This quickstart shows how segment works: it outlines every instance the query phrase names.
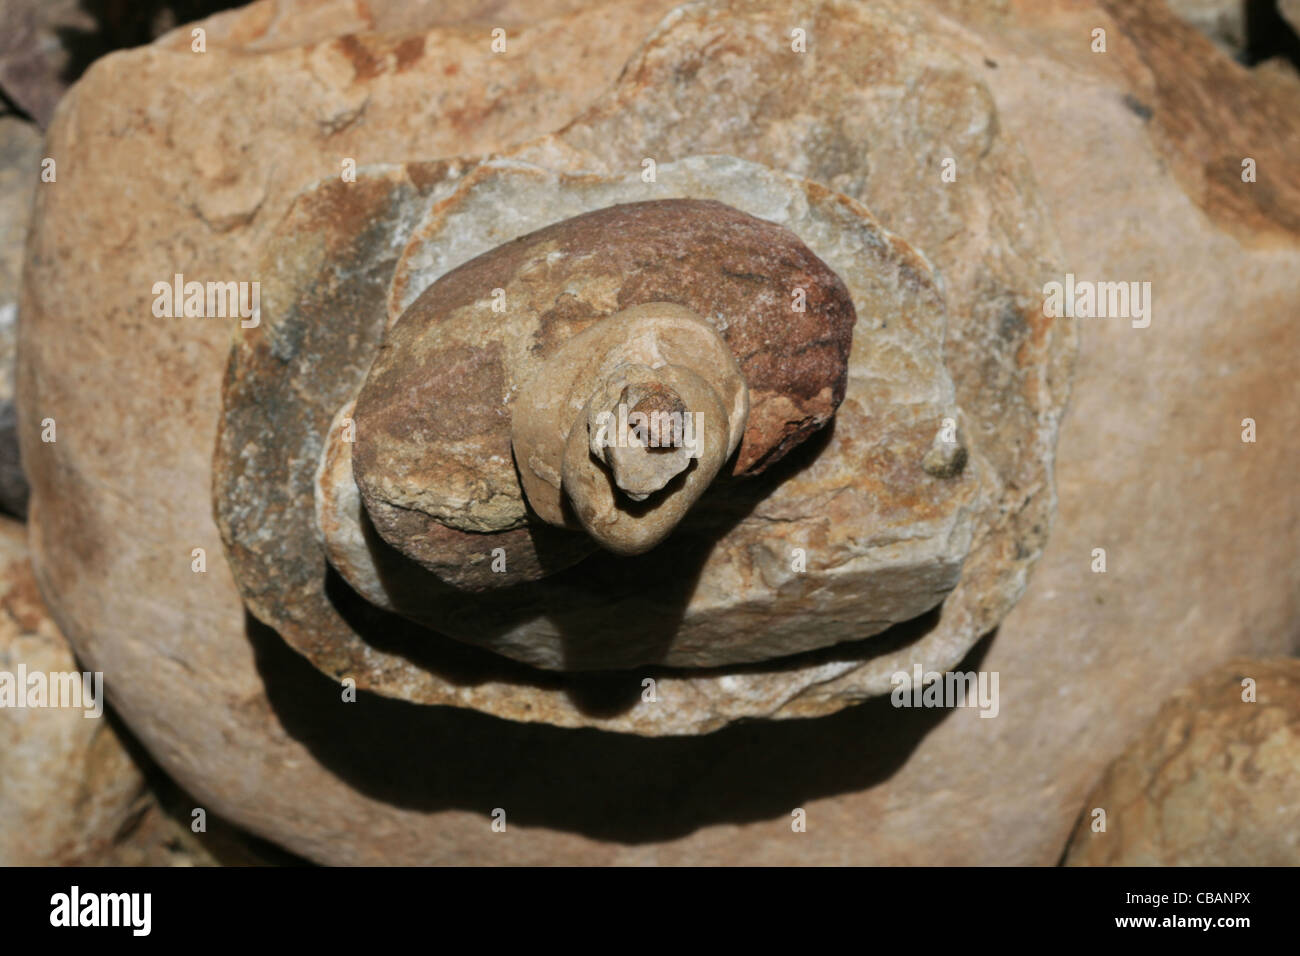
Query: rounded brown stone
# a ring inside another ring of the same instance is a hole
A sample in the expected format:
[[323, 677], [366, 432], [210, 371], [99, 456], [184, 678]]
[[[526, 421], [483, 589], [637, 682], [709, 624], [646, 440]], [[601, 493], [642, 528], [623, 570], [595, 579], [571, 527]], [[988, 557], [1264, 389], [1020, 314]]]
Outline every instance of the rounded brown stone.
[[[711, 323], [736, 357], [751, 392], [750, 421], [729, 473], [750, 476], [764, 471], [830, 420], [844, 395], [855, 311], [845, 283], [791, 231], [712, 200], [675, 199], [616, 205], [567, 219], [502, 245], [448, 272], [422, 293], [391, 328], [357, 399], [354, 474], [375, 527], [388, 543], [429, 568], [429, 541], [446, 537], [434, 525], [477, 534], [507, 533], [532, 525], [511, 453], [511, 411], [517, 392], [568, 339], [611, 314], [636, 305], [662, 301], [682, 305]], [[604, 290], [600, 305], [592, 308], [593, 290]], [[588, 307], [573, 308], [574, 289]], [[801, 289], [802, 312], [794, 307]]]

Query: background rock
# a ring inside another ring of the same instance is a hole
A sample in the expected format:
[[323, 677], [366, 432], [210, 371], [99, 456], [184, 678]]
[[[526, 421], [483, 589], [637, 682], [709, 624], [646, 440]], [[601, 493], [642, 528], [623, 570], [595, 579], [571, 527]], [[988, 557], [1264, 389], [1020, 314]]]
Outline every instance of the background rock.
[[[0, 866], [87, 864], [106, 851], [126, 828], [144, 794], [144, 781], [107, 716], [87, 719], [81, 709], [13, 709], [0, 707]], [[20, 523], [0, 519], [0, 670], [15, 675], [21, 663], [31, 672], [69, 672], [82, 670], [44, 608], [26, 557], [25, 530]]]
[[1278, 0], [1278, 10], [1280, 14], [1292, 28], [1298, 33], [1300, 33], [1300, 0]]
[[19, 108], [43, 126], [47, 125], [57, 104], [70, 82], [68, 74], [74, 70], [69, 49], [70, 38], [79, 31], [91, 32], [95, 23], [93, 16], [81, 8], [80, 0], [3, 0], [0, 4], [0, 92]]
[[[165, 777], [107, 710], [101, 718], [86, 718], [80, 709], [14, 709], [0, 707], [0, 866], [128, 866], [261, 865], [294, 862], [291, 856], [251, 838], [217, 817], [208, 814], [204, 833], [191, 831], [191, 811], [198, 805]], [[26, 529], [16, 522], [0, 518], [0, 670], [13, 675], [21, 663], [29, 673], [82, 671], [43, 605], [27, 559]]]
[[[989, 229], [1017, 227], [1001, 205], [1025, 176], [1036, 182], [1068, 269], [1083, 278], [1151, 281], [1156, 300], [1150, 329], [1106, 319], [1081, 322], [1081, 358], [1058, 448], [1056, 523], [1027, 595], [960, 666], [1001, 673], [1000, 716], [894, 709], [882, 698], [822, 720], [743, 724], [701, 738], [653, 740], [514, 724], [448, 708], [421, 708], [367, 696], [345, 705], [335, 684], [242, 614], [206, 500], [228, 327], [152, 319], [149, 288], [181, 267], [196, 279], [249, 277], [252, 252], [301, 186], [337, 172], [341, 157], [441, 156], [497, 149], [563, 125], [616, 76], [655, 18], [644, 5], [606, 4], [562, 25], [521, 29], [509, 61], [490, 60], [483, 36], [434, 31], [414, 61], [398, 56], [399, 39], [360, 38], [243, 57], [211, 51], [201, 60], [163, 44], [99, 61], [72, 95], [51, 131], [49, 150], [61, 157], [59, 189], [41, 191], [21, 335], [24, 446], [34, 487], [34, 551], [40, 582], [62, 627], [89, 664], [124, 677], [119, 709], [163, 766], [214, 809], [314, 860], [362, 863], [1054, 863], [1095, 778], [1169, 693], [1219, 660], [1295, 650], [1300, 590], [1294, 475], [1300, 470], [1300, 397], [1292, 370], [1266, 358], [1294, 353], [1300, 259], [1294, 224], [1296, 109], [1155, 3], [1010, 2], [1006, 4], [873, 5], [872, 55], [857, 65], [866, 87], [904, 107], [937, 109], [923, 89], [869, 83], [900, 45], [957, 42], [951, 47], [983, 80], [964, 94], [989, 106], [1022, 171], [948, 198], [969, 208], [910, 203], [935, 157], [846, 125], [839, 151], [868, 157], [865, 179], [830, 184], [865, 196], [885, 225], [908, 235], [992, 209]], [[960, 306], [981, 306], [979, 275], [936, 230], [927, 244]], [[667, 31], [658, 53], [689, 72], [709, 56], [744, 56], [722, 44], [705, 49]], [[810, 24], [811, 50], [847, 7], [798, 4], [780, 17]], [[60, 419], [60, 443], [41, 445], [32, 425], [47, 413]], [[627, 705], [618, 689], [582, 701], [597, 712]], [[1109, 29], [1110, 53], [1091, 54], [1087, 38], [1097, 24]], [[1260, 182], [1240, 183], [1240, 157], [1259, 157]], [[196, 674], [188, 658], [202, 646], [222, 664]], [[956, 126], [951, 141], [973, 158], [983, 147]], [[792, 808], [808, 810], [808, 832], [790, 832]], [[488, 813], [507, 809], [508, 833], [492, 833]], [[1258, 421], [1259, 441], [1241, 442], [1242, 418]], [[208, 572], [191, 572], [192, 548], [206, 548]], [[1096, 547], [1108, 553], [1106, 574], [1089, 571]], [[184, 114], [172, 109], [178, 87], [194, 100]], [[99, 268], [94, 288], [81, 281], [89, 262]]]
[[33, 125], [12, 116], [0, 116], [0, 509], [18, 516], [25, 516], [28, 488], [20, 464], [16, 413], [14, 401], [18, 311], [23, 257], [30, 211], [40, 174], [42, 137]]
[[[1240, 660], [1223, 665], [1173, 696], [1138, 737], [1110, 767], [1087, 799], [1065, 859], [1068, 865], [1173, 866], [1300, 866], [1300, 660]], [[1094, 807], [1106, 811], [1106, 831], [1092, 832]], [[1254, 702], [1243, 701], [1245, 678], [1255, 681]]]

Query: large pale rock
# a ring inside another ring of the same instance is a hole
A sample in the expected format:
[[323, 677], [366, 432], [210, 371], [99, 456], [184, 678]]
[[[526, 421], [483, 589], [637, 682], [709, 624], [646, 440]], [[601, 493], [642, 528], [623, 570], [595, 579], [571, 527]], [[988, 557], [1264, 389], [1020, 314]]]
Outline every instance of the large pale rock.
[[[1137, 738], [1109, 768], [1086, 801], [1065, 859], [1068, 865], [1175, 866], [1300, 866], [1300, 660], [1240, 660], [1229, 663], [1175, 694]], [[1105, 829], [1094, 831], [1095, 809], [1105, 810]]]
[[[969, 369], [987, 368], [986, 402], [1014, 392], [1005, 417], [1046, 436], [1067, 369], [1019, 378], [1007, 355], [1056, 349], [1026, 289], [1055, 261], [1084, 278], [1150, 280], [1156, 295], [1151, 327], [1085, 319], [1075, 391], [1059, 440], [1057, 517], [1028, 594], [963, 664], [1002, 674], [1000, 716], [895, 710], [884, 697], [819, 721], [749, 722], [701, 737], [656, 740], [517, 724], [451, 708], [426, 708], [366, 695], [344, 704], [337, 685], [244, 615], [206, 502], [228, 325], [151, 317], [149, 288], [181, 268], [199, 278], [249, 278], [255, 250], [302, 186], [336, 172], [341, 157], [445, 156], [493, 150], [563, 124], [618, 73], [649, 28], [645, 8], [606, 4], [566, 29], [520, 29], [517, 60], [490, 59], [481, 35], [439, 30], [425, 36], [442, 78], [423, 57], [399, 75], [396, 42], [357, 38], [373, 58], [348, 58], [337, 41], [246, 56], [211, 51], [202, 61], [162, 45], [101, 61], [65, 102], [51, 132], [51, 148], [71, 161], [57, 188], [41, 193], [21, 330], [24, 447], [34, 484], [34, 548], [40, 580], [60, 624], [90, 665], [127, 675], [119, 709], [164, 766], [211, 807], [311, 858], [339, 862], [1054, 863], [1095, 776], [1174, 689], [1232, 654], [1277, 655], [1297, 634], [1300, 536], [1288, 493], [1299, 466], [1300, 397], [1291, 371], [1261, 358], [1293, 352], [1298, 279], [1295, 109], [1153, 3], [801, 4], [774, 11], [693, 6], [661, 27], [594, 115], [528, 158], [551, 169], [594, 156], [675, 159], [662, 125], [682, 124], [681, 152], [770, 150], [765, 160], [862, 200], [886, 226], [922, 247], [945, 279], [950, 309], [1005, 316], [1006, 335], [963, 344]], [[1033, 454], [1008, 448], [998, 466], [1006, 478], [1008, 542], [1046, 532], [1053, 497]], [[718, 123], [752, 115], [760, 86], [779, 104], [818, 103], [813, 81], [825, 71], [844, 74], [822, 117], [789, 107], [770, 126]], [[618, 715], [641, 690], [568, 688], [589, 713]], [[792, 24], [808, 29], [809, 59], [755, 64], [743, 83], [727, 70], [787, 48]], [[963, 571], [993, 577], [1036, 554], [1014, 545]], [[59, 418], [59, 443], [40, 444], [33, 420]], [[1010, 238], [999, 257], [972, 255], [984, 235]], [[1110, 53], [1091, 54], [1088, 35], [1099, 24], [1111, 33]], [[1061, 235], [1050, 256], [1031, 240], [1047, 222]], [[1240, 183], [1241, 157], [1259, 157], [1260, 182]], [[907, 661], [915, 634], [899, 634], [890, 652]], [[1241, 418], [1256, 418], [1260, 440], [1241, 443]], [[1034, 183], [1045, 208], [1022, 207], [1024, 183]], [[940, 160], [956, 158], [957, 183], [941, 184]], [[808, 810], [808, 832], [791, 833], [792, 808]], [[488, 813], [506, 809], [508, 832], [492, 833]], [[1107, 573], [1089, 572], [1096, 547], [1108, 552]], [[178, 86], [195, 99], [185, 114], [173, 111]], [[191, 571], [194, 547], [206, 549], [208, 572]], [[482, 681], [476, 663], [466, 662], [463, 687]], [[620, 111], [643, 118], [645, 128], [616, 124]]]

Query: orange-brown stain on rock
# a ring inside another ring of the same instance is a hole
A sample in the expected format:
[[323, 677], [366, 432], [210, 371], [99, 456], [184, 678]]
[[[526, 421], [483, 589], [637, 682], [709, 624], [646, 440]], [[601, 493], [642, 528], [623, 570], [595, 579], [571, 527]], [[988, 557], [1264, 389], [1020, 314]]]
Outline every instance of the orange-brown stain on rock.
[[447, 179], [450, 165], [446, 160], [436, 162], [420, 162], [410, 163], [405, 166], [405, 171], [412, 184], [422, 193], [428, 192], [431, 188]]
[[309, 227], [300, 231], [317, 236], [325, 236], [331, 248], [345, 247], [364, 231], [367, 224], [374, 215], [378, 204], [384, 200], [391, 190], [391, 183], [381, 180], [369, 180], [359, 177], [357, 182], [346, 183], [341, 180], [328, 181], [317, 190], [306, 194], [296, 202], [303, 203], [304, 220]]
[[1016, 354], [1016, 364], [1024, 373], [1021, 383], [1021, 394], [1029, 407], [1036, 407], [1039, 400], [1039, 394], [1044, 384], [1044, 377], [1042, 373], [1042, 355], [1045, 350], [1049, 331], [1054, 323], [1052, 318], [1047, 316], [1044, 309], [1031, 307], [1022, 311], [1022, 315], [1029, 334], [1021, 344]]
[[935, 491], [950, 483], [945, 480], [937, 481], [924, 471], [921, 457], [912, 458], [906, 454], [906, 450], [923, 448], [942, 427], [941, 420], [917, 426], [899, 434], [899, 445], [878, 446], [862, 459], [862, 470], [876, 480], [874, 489], [864, 488], [873, 497], [883, 513], [903, 512], [909, 521], [924, 521], [942, 517], [948, 509], [944, 506], [945, 493]]
[[401, 73], [408, 69], [422, 58], [425, 50], [425, 35], [417, 35], [400, 41], [395, 48], [395, 66], [396, 72]]
[[354, 5], [354, 9], [359, 19], [366, 23], [368, 29], [373, 29], [375, 25], [375, 17], [366, 0], [355, 0]]
[[362, 82], [373, 78], [383, 71], [383, 62], [381, 58], [375, 56], [365, 43], [355, 35], [350, 34], [338, 38], [335, 42], [336, 47], [352, 64], [354, 71], [354, 82]]
[[48, 617], [35, 580], [25, 562], [14, 562], [6, 568], [0, 580], [0, 611], [13, 620], [22, 634], [37, 634]]
[[[1300, 152], [1300, 123], [1287, 96], [1262, 77], [1225, 57], [1206, 37], [1186, 26], [1162, 4], [1129, 0], [1102, 0], [1102, 5], [1132, 42], [1152, 76], [1151, 115], [1145, 119], [1152, 138], [1185, 192], [1222, 229], [1252, 246], [1300, 241], [1300, 185], [1291, 177], [1276, 175], [1276, 171], [1290, 169], [1294, 156]], [[1256, 160], [1257, 182], [1242, 182], [1242, 160]]]

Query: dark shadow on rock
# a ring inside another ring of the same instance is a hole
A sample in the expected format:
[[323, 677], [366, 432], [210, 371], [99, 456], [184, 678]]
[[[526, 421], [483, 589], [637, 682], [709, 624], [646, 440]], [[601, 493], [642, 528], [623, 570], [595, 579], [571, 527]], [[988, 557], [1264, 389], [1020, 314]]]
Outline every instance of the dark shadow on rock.
[[30, 491], [21, 463], [18, 434], [18, 423], [15, 403], [10, 402], [0, 402], [0, 510], [23, 520], [27, 518], [27, 510]]
[[[764, 476], [710, 491], [718, 498], [706, 511], [706, 521], [676, 534], [672, 549], [660, 549], [634, 559], [600, 553], [548, 579], [543, 587], [526, 583], [478, 594], [460, 591], [436, 581], [415, 564], [380, 543], [394, 590], [414, 605], [411, 595], [423, 590], [428, 601], [435, 598], [458, 615], [474, 615], [481, 633], [506, 629], [518, 620], [514, 613], [501, 618], [499, 608], [528, 609], [535, 617], [547, 614], [569, 648], [582, 647], [569, 656], [587, 662], [598, 647], [608, 647], [611, 627], [603, 622], [597, 608], [612, 597], [638, 592], [653, 598], [642, 603], [641, 612], [620, 626], [637, 634], [642, 650], [649, 634], [666, 650], [677, 632], [703, 566], [718, 538], [745, 517], [773, 487], [809, 465], [831, 433], [830, 427]], [[940, 607], [869, 637], [767, 661], [713, 668], [684, 669], [650, 663], [617, 668], [553, 671], [518, 662], [476, 645], [445, 636], [418, 619], [380, 609], [357, 594], [334, 568], [324, 565], [324, 592], [334, 610], [367, 645], [385, 654], [397, 656], [451, 684], [470, 687], [497, 680], [562, 692], [582, 715], [607, 719], [623, 713], [640, 703], [645, 678], [783, 672], [843, 661], [865, 662], [920, 640], [940, 623]], [[580, 620], [552, 610], [566, 606], [586, 608], [586, 621], [602, 621], [599, 627], [582, 628]], [[410, 578], [397, 587], [394, 561], [404, 562]], [[614, 620], [613, 610], [603, 620]]]
[[[426, 812], [457, 810], [489, 814], [494, 807], [505, 807], [512, 823], [578, 833], [596, 839], [632, 844], [670, 840], [711, 825], [782, 819], [809, 801], [864, 790], [888, 780], [948, 711], [894, 708], [888, 697], [873, 699], [828, 717], [805, 720], [743, 722], [705, 736], [655, 738], [509, 722], [468, 710], [421, 706], [362, 692], [353, 703], [343, 702], [340, 688], [250, 616], [246, 627], [271, 704], [289, 734], [306, 746], [323, 765], [361, 793], [396, 806]], [[955, 670], [977, 670], [994, 636], [988, 634]]]
[[1275, 57], [1282, 57], [1300, 70], [1300, 36], [1279, 12], [1277, 0], [1244, 0], [1245, 48], [1240, 59], [1249, 67]]
[[60, 78], [65, 83], [70, 84], [76, 81], [95, 60], [113, 51], [147, 44], [172, 28], [205, 18], [215, 13], [245, 5], [246, 0], [81, 0], [80, 7], [95, 19], [94, 29], [59, 28], [55, 31], [61, 45], [67, 52], [67, 60]]
[[[389, 597], [404, 610], [399, 614], [371, 606], [332, 568], [325, 565], [324, 591], [329, 602], [354, 633], [373, 649], [400, 657], [446, 681], [464, 686], [500, 679], [558, 690], [584, 715], [612, 718], [639, 703], [645, 678], [684, 673], [660, 663], [675, 639], [704, 565], [719, 541], [779, 485], [811, 465], [834, 434], [834, 420], [760, 477], [723, 480], [710, 489], [673, 535], [671, 545], [637, 557], [619, 557], [601, 551], [547, 578], [544, 583], [522, 582], [485, 592], [462, 591], [439, 580], [383, 542], [375, 531], [367, 535]], [[443, 635], [420, 608], [437, 604], [439, 613], [473, 623], [474, 632], [484, 636], [499, 635], [529, 619], [544, 619], [558, 631], [564, 654], [564, 671], [549, 671], [507, 659], [479, 646]], [[691, 671], [697, 674], [782, 671], [838, 660], [867, 660], [923, 636], [939, 622], [937, 610], [872, 637], [762, 663]]]
[[[563, 692], [583, 715], [606, 718], [619, 715], [639, 703], [644, 678], [691, 675], [699, 676], [790, 671], [840, 661], [865, 661], [896, 651], [921, 639], [938, 625], [942, 605], [873, 636], [768, 661], [717, 668], [684, 669], [650, 665], [624, 670], [568, 672], [542, 670], [504, 657], [486, 649], [443, 636], [414, 621], [371, 605], [348, 585], [335, 569], [325, 566], [325, 592], [337, 613], [375, 650], [400, 657], [456, 686], [474, 686], [493, 681], [511, 682]], [[679, 575], [672, 580], [677, 588], [686, 586], [681, 582], [695, 580]]]

